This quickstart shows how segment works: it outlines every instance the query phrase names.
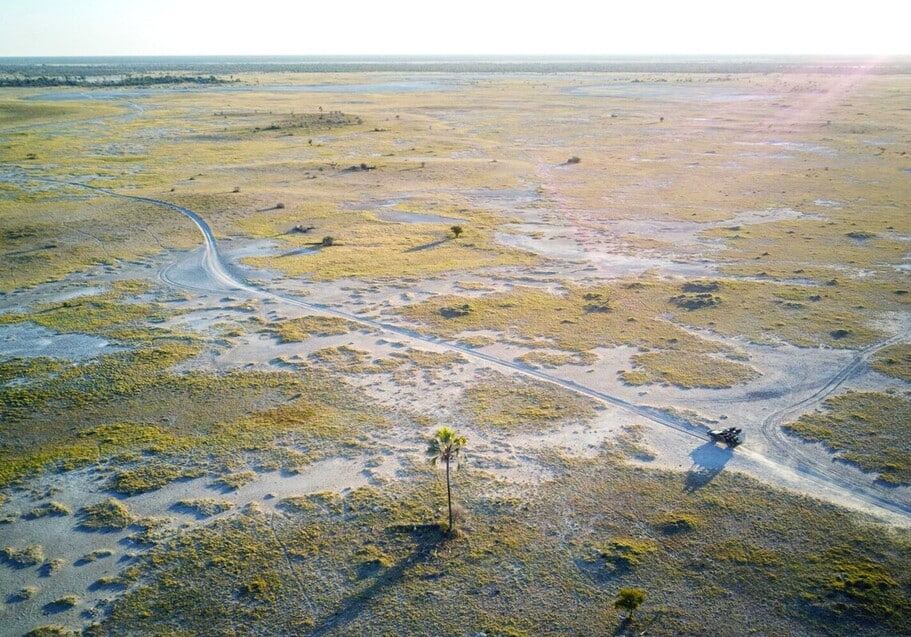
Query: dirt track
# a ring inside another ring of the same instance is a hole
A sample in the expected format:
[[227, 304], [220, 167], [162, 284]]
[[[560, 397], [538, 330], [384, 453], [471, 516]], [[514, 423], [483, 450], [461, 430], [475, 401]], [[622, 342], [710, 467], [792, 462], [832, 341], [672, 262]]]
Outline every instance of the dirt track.
[[[879, 486], [868, 476], [851, 467], [806, 451], [807, 445], [786, 437], [779, 426], [784, 422], [805, 412], [831, 395], [859, 370], [877, 350], [911, 338], [911, 334], [905, 332], [857, 352], [848, 364], [831, 372], [809, 397], [792, 398], [778, 397], [783, 406], [748, 430], [751, 437], [761, 436], [773, 453], [762, 453], [748, 444], [737, 449], [736, 454], [746, 460], [746, 471], [762, 479], [851, 507], [861, 507], [894, 523], [911, 525], [911, 501], [906, 489], [887, 489]], [[314, 314], [337, 317], [416, 342], [444, 347], [499, 370], [520, 374], [553, 384], [624, 410], [689, 438], [705, 441], [705, 429], [661, 409], [632, 402], [581, 383], [442, 339], [427, 336], [400, 326], [364, 317], [344, 309], [306, 301], [250, 284], [237, 274], [220, 252], [214, 233], [202, 217], [190, 209], [162, 200], [123, 194], [79, 183], [44, 180], [50, 183], [88, 189], [106, 195], [126, 198], [165, 207], [185, 215], [196, 224], [203, 236], [204, 242], [198, 264], [207, 279], [206, 285], [181, 281], [170, 274], [170, 267], [161, 272], [162, 280], [171, 285], [199, 291], [238, 292], [296, 307]]]

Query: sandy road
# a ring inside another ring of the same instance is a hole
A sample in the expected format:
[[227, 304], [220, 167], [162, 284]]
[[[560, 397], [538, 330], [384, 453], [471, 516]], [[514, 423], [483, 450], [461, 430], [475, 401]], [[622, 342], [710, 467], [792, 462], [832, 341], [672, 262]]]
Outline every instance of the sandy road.
[[[232, 272], [230, 265], [220, 252], [217, 240], [207, 222], [196, 212], [173, 203], [157, 199], [125, 194], [76, 182], [21, 177], [7, 180], [21, 184], [29, 180], [91, 190], [100, 194], [133, 200], [167, 208], [186, 216], [197, 226], [204, 239], [201, 266], [213, 283], [223, 286], [225, 291], [241, 291], [253, 296], [300, 308], [319, 315], [336, 317], [411, 340], [443, 347], [501, 370], [517, 373], [554, 385], [628, 411], [652, 422], [700, 440], [706, 440], [705, 430], [658, 408], [632, 403], [624, 399], [564, 378], [446, 340], [321, 304], [309, 302], [250, 284], [239, 274]], [[777, 454], [775, 458], [741, 446], [736, 453], [750, 457], [758, 465], [763, 465], [798, 478], [807, 493], [815, 493], [820, 486], [844, 492], [850, 499], [861, 500], [873, 510], [881, 509], [911, 524], [911, 505], [892, 497], [888, 490], [855, 476], [830, 462], [804, 453], [800, 443], [788, 440], [780, 428], [781, 424], [823, 401], [860, 370], [875, 352], [892, 344], [911, 339], [907, 333], [890, 338], [858, 352], [846, 366], [835, 371], [815, 393], [770, 415], [758, 427], [756, 431], [766, 437]], [[171, 285], [195, 290], [218, 291], [187, 285], [169, 276], [169, 267], [161, 272], [161, 279]]]

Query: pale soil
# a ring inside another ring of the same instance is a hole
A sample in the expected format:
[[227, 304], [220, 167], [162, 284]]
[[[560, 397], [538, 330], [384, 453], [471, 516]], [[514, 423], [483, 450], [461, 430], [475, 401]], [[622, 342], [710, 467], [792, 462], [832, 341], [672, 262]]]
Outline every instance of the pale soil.
[[7, 357], [48, 357], [75, 360], [85, 360], [122, 350], [104, 339], [81, 334], [60, 334], [31, 323], [22, 324], [0, 325], [0, 350]]
[[[896, 524], [909, 525], [908, 516], [884, 510], [845, 489], [826, 486], [824, 480], [800, 475], [786, 458], [776, 457], [775, 447], [769, 446], [755, 425], [816, 393], [830, 378], [833, 370], [849, 364], [855, 352], [826, 348], [810, 349], [784, 345], [773, 346], [713, 337], [748, 354], [751, 365], [761, 373], [755, 381], [726, 390], [688, 389], [657, 385], [632, 387], [620, 382], [616, 371], [627, 368], [634, 348], [597, 349], [599, 360], [593, 365], [569, 365], [546, 371], [554, 377], [565, 379], [635, 404], [662, 408], [675, 407], [697, 414], [712, 426], [742, 426], [750, 432], [748, 443], [725, 460], [725, 469], [739, 470], [765, 482], [832, 501], [837, 504], [876, 514]], [[574, 455], [592, 454], [624, 424], [643, 424], [649, 446], [655, 456], [652, 465], [684, 471], [690, 467], [692, 453], [703, 443], [621, 409], [607, 407], [611, 417], [601, 416], [594, 422], [567, 426], [545, 434], [506, 433], [490, 443], [482, 432], [467, 430], [475, 443], [473, 453], [489, 469], [507, 479], [513, 477], [546, 476], [548, 471], [511, 459], [527, 450], [555, 447]], [[286, 368], [288, 363], [304, 363], [313, 352], [329, 347], [349, 346], [380, 360], [409, 349], [447, 351], [446, 346], [366, 327], [346, 334], [311, 338], [301, 342], [281, 344], [270, 334], [254, 333], [232, 339], [190, 365], [199, 369]], [[516, 371], [485, 360], [472, 359], [429, 380], [417, 369], [406, 387], [387, 374], [350, 374], [349, 381], [377, 402], [431, 416], [437, 422], [450, 422], [462, 391], [482, 369], [491, 368], [511, 374]], [[416, 284], [403, 293], [401, 284], [386, 285], [347, 283], [303, 283], [306, 301], [345, 309], [357, 315], [395, 322], [385, 310], [434, 294], [453, 290], [453, 281], [443, 277]], [[217, 292], [179, 304], [193, 310], [170, 321], [169, 326], [206, 332], [218, 323], [244, 322], [252, 314], [237, 307], [249, 294], [243, 291], [218, 289], [200, 268], [200, 257], [191, 254], [167, 272], [181, 274], [174, 282], [195, 291], [215, 287]], [[266, 297], [254, 313], [269, 322], [306, 315], [309, 310]], [[843, 388], [868, 389], [903, 388], [903, 383], [869, 370], [852, 377]], [[476, 350], [501, 361], [512, 361], [531, 350], [524, 346], [500, 342]], [[790, 443], [819, 459], [831, 458], [831, 454], [820, 445], [794, 441]], [[911, 317], [897, 316], [882, 326], [895, 334], [911, 329]], [[847, 465], [840, 464], [832, 468], [874, 488], [870, 477]], [[901, 487], [886, 492], [897, 502], [911, 503], [911, 488]], [[298, 292], [295, 282], [286, 280], [274, 288]], [[497, 455], [505, 443], [512, 452]], [[419, 444], [404, 447], [420, 451]], [[496, 276], [486, 281], [497, 286]]]
[[[0, 635], [19, 635], [42, 623], [80, 624], [85, 615], [101, 617], [103, 605], [119, 593], [121, 587], [98, 585], [98, 579], [116, 576], [144, 550], [127, 538], [138, 530], [134, 526], [120, 531], [91, 532], [79, 529], [76, 516], [59, 516], [31, 520], [19, 519], [0, 527], [0, 546], [24, 547], [37, 544], [42, 546], [46, 561], [63, 560], [60, 568], [45, 576], [39, 568], [4, 568], [2, 593], [5, 599], [27, 586], [39, 589], [31, 599], [0, 605]], [[273, 511], [282, 498], [326, 491], [342, 492], [372, 483], [378, 484], [394, 475], [398, 465], [396, 458], [385, 457], [381, 463], [371, 462], [369, 467], [361, 460], [333, 459], [315, 463], [299, 474], [263, 473], [251, 482], [233, 491], [222, 489], [209, 478], [175, 482], [156, 491], [127, 498], [123, 500], [135, 518], [157, 518], [167, 521], [161, 532], [167, 537], [168, 530], [187, 529], [252, 504], [267, 512]], [[111, 495], [105, 491], [103, 479], [94, 470], [83, 470], [43, 477], [30, 483], [28, 490], [15, 491], [1, 509], [4, 516], [20, 515], [34, 508], [37, 504], [51, 500], [67, 505], [74, 513], [84, 506], [106, 500]], [[231, 509], [215, 516], [199, 516], [176, 505], [181, 501], [203, 498], [229, 502], [235, 506]], [[73, 609], [59, 610], [51, 606], [55, 600], [70, 594], [78, 595], [82, 600]], [[110, 555], [89, 561], [80, 559], [96, 551], [110, 551]]]
[[[628, 367], [633, 348], [598, 349], [595, 365], [571, 365], [546, 370], [549, 374], [642, 406], [676, 407], [698, 413], [711, 422], [741, 425], [750, 432], [747, 444], [732, 452], [610, 404], [593, 421], [568, 423], [539, 432], [515, 431], [496, 433], [460, 426], [471, 442], [470, 467], [519, 488], [549, 480], [552, 470], [536, 459], [542, 450], [583, 457], [598, 454], [629, 426], [637, 427], [639, 442], [629, 461], [680, 472], [683, 488], [700, 488], [721, 471], [739, 471], [769, 484], [820, 498], [894, 525], [911, 526], [910, 516], [884, 507], [843, 485], [795, 469], [788, 458], [780, 458], [754, 425], [816, 392], [837, 369], [851, 361], [853, 351], [761, 345], [733, 339], [727, 343], [745, 352], [760, 375], [756, 381], [727, 390], [681, 389], [665, 386], [630, 387], [618, 380], [617, 371]], [[5, 628], [0, 634], [14, 635], [43, 622], [78, 624], [80, 620], [102, 613], [104, 604], [118, 594], [118, 588], [97, 585], [98, 579], [117, 575], [139, 550], [124, 539], [132, 531], [92, 533], [75, 530], [76, 520], [71, 516], [38, 520], [17, 519], [0, 527], [0, 546], [42, 545], [47, 559], [64, 561], [59, 571], [43, 577], [38, 568], [4, 569], [4, 596], [33, 585], [39, 592], [30, 600], [5, 604], [0, 610]], [[399, 467], [420, 460], [426, 433], [394, 423], [394, 429], [378, 439], [387, 454], [379, 466], [372, 458], [324, 461], [295, 476], [264, 474], [235, 492], [213, 491], [210, 478], [178, 482], [154, 492], [123, 500], [136, 515], [169, 518], [171, 528], [186, 528], [210, 520], [171, 508], [181, 499], [208, 498], [231, 501], [238, 509], [253, 502], [269, 511], [281, 497], [330, 490], [341, 491], [395, 477]], [[203, 268], [202, 251], [162, 259], [161, 280], [187, 292], [185, 298], [170, 301], [181, 312], [164, 326], [203, 333], [217, 332], [219, 324], [246, 325], [252, 315], [269, 322], [306, 315], [311, 310], [217, 282]], [[350, 346], [381, 359], [410, 348], [445, 352], [450, 346], [367, 327], [349, 333], [284, 344], [269, 334], [257, 332], [227, 339], [190, 364], [188, 368], [223, 370], [242, 368], [287, 369], [289, 364], [306, 362], [311, 353], [327, 347]], [[430, 418], [435, 422], [452, 422], [463, 391], [486, 368], [513, 375], [517, 370], [470, 356], [468, 361], [447, 370], [415, 371], [404, 385], [388, 374], [348, 375], [350, 383], [378, 403]], [[463, 276], [433, 279], [416, 284], [305, 283], [283, 280], [268, 288], [360, 315], [393, 321], [388, 309], [452, 289]], [[12, 497], [0, 510], [5, 517], [21, 514], [48, 498], [67, 504], [73, 511], [107, 497], [103, 485], [90, 470], [44, 477]], [[76, 360], [84, 355], [84, 346], [73, 349], [72, 337], [41, 334], [39, 351]], [[869, 389], [903, 385], [867, 370], [845, 382], [844, 388]], [[500, 342], [476, 350], [497, 360], [512, 361], [530, 350], [522, 346]], [[870, 477], [846, 465], [833, 465], [834, 470], [874, 489]], [[75, 294], [70, 283], [44, 286], [33, 297]], [[81, 600], [74, 609], [61, 610], [48, 605], [67, 594], [79, 595]], [[823, 447], [793, 441], [793, 445], [820, 459], [832, 458]], [[905, 487], [888, 490], [889, 500], [911, 504], [911, 489]], [[76, 566], [80, 557], [97, 550], [112, 550], [113, 555]], [[886, 325], [894, 333], [908, 330], [908, 317], [897, 316]], [[5, 356], [20, 351], [14, 339], [0, 340]], [[533, 282], [556, 287], [553, 274], [544, 273]], [[260, 244], [247, 248], [237, 246], [235, 255], [268, 248]], [[94, 281], [118, 278], [106, 272], [89, 277]], [[261, 281], [270, 277], [248, 271], [249, 279]], [[496, 288], [504, 283], [494, 277], [483, 280]], [[253, 311], [240, 306], [253, 298]]]
[[[210, 521], [171, 508], [179, 499], [212, 498], [231, 501], [238, 509], [252, 503], [271, 511], [279, 498], [327, 490], [340, 491], [394, 479], [412, 463], [420, 462], [426, 436], [439, 424], [458, 423], [458, 406], [466, 388], [491, 370], [512, 376], [529, 373], [513, 361], [530, 350], [494, 332], [473, 332], [498, 341], [473, 352], [403, 330], [394, 309], [445, 293], [482, 294], [528, 284], [555, 291], [570, 283], [588, 283], [647, 273], [665, 277], [716, 276], [715, 256], [722, 244], [698, 234], [711, 228], [824, 218], [827, 209], [842, 202], [819, 199], [802, 206], [733, 212], [715, 220], [651, 220], [613, 203], [615, 217], [592, 222], [587, 208], [574, 206], [553, 186], [572, 173], [565, 167], [540, 162], [536, 177], [546, 185], [546, 199], [529, 185], [468, 192], [473, 206], [507, 213], [516, 220], [497, 235], [498, 240], [545, 257], [542, 266], [442, 275], [420, 280], [315, 282], [240, 265], [244, 257], [283, 253], [276, 241], [218, 240], [230, 273], [251, 283], [249, 288], [208, 266], [204, 249], [165, 254], [144, 264], [120, 264], [116, 269], [97, 267], [55, 283], [12, 293], [0, 301], [0, 312], [23, 311], [36, 302], [103, 292], [113, 280], [144, 275], [178, 291], [168, 305], [181, 312], [163, 326], [209, 335], [220, 335], [225, 325], [248, 329], [243, 336], [224, 337], [180, 370], [287, 369], [310, 362], [313, 351], [346, 345], [382, 359], [411, 349], [461, 353], [468, 360], [445, 369], [412, 369], [404, 382], [392, 374], [336, 369], [354, 389], [389, 409], [392, 428], [376, 434], [381, 456], [320, 461], [296, 476], [263, 474], [233, 493], [211, 489], [211, 478], [174, 483], [157, 491], [123, 499], [136, 515], [171, 518], [171, 529], [189, 527]], [[550, 428], [495, 432], [458, 425], [469, 440], [469, 469], [507, 483], [505, 488], [527, 487], [550, 479], [552, 470], [540, 458], [543, 451], [581, 457], [592, 456], [637, 432], [637, 449], [626, 452], [631, 462], [679, 472], [681, 488], [700, 488], [721, 471], [739, 471], [763, 482], [836, 504], [891, 525], [911, 527], [911, 487], [885, 489], [860, 470], [837, 462], [823, 446], [790, 441], [784, 452], [770, 433], [792, 406], [807, 400], [802, 409], [811, 412], [830, 391], [908, 389], [908, 385], [862, 367], [836, 387], [826, 388], [834, 373], [852, 363], [855, 351], [764, 345], [713, 336], [748, 355], [759, 377], [729, 390], [684, 389], [657, 385], [635, 387], [622, 384], [617, 372], [629, 368], [634, 347], [598, 348], [596, 364], [542, 368], [548, 378], [570, 392], [577, 385], [640, 408], [679, 409], [721, 426], [743, 426], [748, 442], [731, 453], [706, 441], [704, 430], [675, 428], [613, 403], [605, 404], [594, 419], [565, 422]], [[28, 521], [18, 515], [51, 498], [75, 510], [109, 497], [97, 473], [88, 470], [40, 477], [0, 506], [0, 517], [17, 516], [0, 528], [0, 548], [42, 544], [47, 560], [63, 559], [62, 569], [46, 578], [35, 568], [14, 569], [0, 564], [3, 599], [28, 585], [40, 591], [29, 601], [0, 604], [0, 635], [17, 635], [41, 623], [82, 624], [82, 613], [102, 612], [97, 605], [116, 596], [119, 591], [91, 586], [101, 578], [118, 574], [140, 549], [122, 541], [131, 532], [95, 533], [76, 531], [73, 516]], [[0, 355], [45, 354], [77, 361], [109, 349], [100, 339], [35, 332], [33, 328], [0, 326]], [[320, 312], [306, 303], [319, 304], [356, 320], [379, 321], [397, 329], [390, 331], [368, 324], [346, 334], [283, 344], [249, 319], [256, 316], [264, 324]], [[761, 156], [788, 165], [803, 154], [830, 156], [830, 148], [779, 141], [772, 135], [768, 141], [742, 142], [743, 160], [755, 150], [772, 144], [780, 154]], [[420, 219], [388, 211], [391, 200], [379, 195], [350, 204], [357, 208], [372, 207], [391, 221], [408, 224]], [[886, 335], [909, 335], [911, 319], [907, 314], [882, 317], [879, 327]], [[737, 90], [711, 90], [696, 90], [695, 99], [737, 101], [743, 96]], [[67, 594], [78, 594], [83, 600], [73, 610], [50, 612], [44, 606]], [[114, 554], [80, 566], [73, 564], [82, 556], [104, 548]], [[601, 96], [621, 89], [592, 85], [579, 90]], [[625, 158], [635, 164], [665, 161], [642, 153]], [[419, 414], [434, 424], [419, 428], [408, 418]], [[485, 290], [460, 289], [458, 282], [484, 283]], [[804, 456], [826, 471], [804, 471]], [[661, 96], [680, 87], [656, 87]]]

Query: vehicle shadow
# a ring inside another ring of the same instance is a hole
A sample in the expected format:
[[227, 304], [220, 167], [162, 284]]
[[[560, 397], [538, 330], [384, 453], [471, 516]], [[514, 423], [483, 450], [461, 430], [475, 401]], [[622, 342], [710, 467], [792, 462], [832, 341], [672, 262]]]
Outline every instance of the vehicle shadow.
[[717, 445], [713, 442], [708, 442], [695, 449], [690, 453], [693, 463], [687, 472], [684, 484], [684, 491], [689, 492], [702, 488], [718, 475], [724, 468], [733, 455], [733, 448]]

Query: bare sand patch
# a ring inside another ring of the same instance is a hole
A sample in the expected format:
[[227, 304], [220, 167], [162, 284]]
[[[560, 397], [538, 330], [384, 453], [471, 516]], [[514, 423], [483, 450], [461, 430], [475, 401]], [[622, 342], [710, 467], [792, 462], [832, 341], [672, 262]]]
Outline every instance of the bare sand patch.
[[[104, 616], [106, 605], [125, 589], [116, 577], [147, 548], [129, 539], [138, 529], [134, 525], [119, 531], [90, 532], [79, 529], [74, 516], [55, 516], [32, 520], [21, 519], [21, 515], [49, 496], [75, 510], [107, 499], [103, 482], [93, 470], [86, 470], [46, 476], [31, 483], [29, 489], [17, 492], [0, 509], [4, 516], [15, 516], [13, 520], [0, 526], [0, 547], [42, 546], [44, 557], [41, 563], [31, 567], [17, 568], [7, 563], [1, 564], [4, 625], [2, 635], [18, 635], [51, 619], [56, 623], [78, 625], [85, 616], [98, 619]], [[194, 510], [179, 506], [179, 502], [214, 498], [233, 504], [237, 510], [253, 502], [268, 512], [283, 498], [327, 491], [344, 492], [394, 475], [399, 465], [394, 457], [383, 456], [380, 463], [361, 460], [332, 459], [315, 463], [297, 474], [264, 473], [235, 490], [221, 488], [209, 477], [172, 483], [154, 491], [120, 500], [139, 523], [146, 518], [156, 518], [164, 523], [155, 533], [165, 539], [170, 532], [208, 523], [219, 515], [231, 515], [230, 511], [212, 516], [198, 516]], [[67, 595], [76, 595], [79, 600], [72, 608], [55, 608], [53, 602]], [[14, 601], [16, 592], [28, 588], [36, 589], [30, 598]]]
[[13, 358], [20, 357], [29, 358], [46, 357], [80, 361], [115, 352], [123, 349], [102, 338], [80, 334], [61, 334], [40, 326], [29, 323], [0, 325], [0, 358], [5, 357]]

